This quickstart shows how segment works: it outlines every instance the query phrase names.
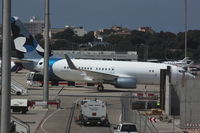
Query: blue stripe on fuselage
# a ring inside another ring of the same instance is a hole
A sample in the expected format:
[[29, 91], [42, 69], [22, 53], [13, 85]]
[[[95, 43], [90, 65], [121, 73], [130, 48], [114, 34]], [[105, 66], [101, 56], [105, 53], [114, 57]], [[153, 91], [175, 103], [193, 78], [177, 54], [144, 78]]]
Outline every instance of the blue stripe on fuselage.
[[60, 57], [51, 57], [49, 60], [49, 66], [50, 70], [49, 77], [50, 75], [52, 79], [53, 78], [55, 77], [55, 79], [61, 79], [55, 75], [53, 71], [53, 68], [52, 67], [54, 63], [58, 61], [64, 59]]

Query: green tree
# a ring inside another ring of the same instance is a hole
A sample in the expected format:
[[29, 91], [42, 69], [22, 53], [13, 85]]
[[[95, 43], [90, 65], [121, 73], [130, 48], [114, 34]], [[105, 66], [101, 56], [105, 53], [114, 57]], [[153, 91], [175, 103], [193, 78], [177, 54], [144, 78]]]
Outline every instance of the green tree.
[[61, 39], [72, 40], [73, 36], [75, 35], [73, 30], [70, 28], [65, 29], [64, 31], [53, 34], [52, 37], [54, 39]]

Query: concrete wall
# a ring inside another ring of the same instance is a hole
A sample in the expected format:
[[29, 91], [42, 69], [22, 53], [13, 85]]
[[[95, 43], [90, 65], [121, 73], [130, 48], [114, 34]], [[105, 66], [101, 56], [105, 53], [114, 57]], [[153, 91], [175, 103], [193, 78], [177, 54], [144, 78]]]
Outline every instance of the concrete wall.
[[181, 92], [180, 99], [180, 117], [181, 127], [188, 128], [200, 128], [200, 80], [198, 79], [194, 80], [186, 80], [184, 86], [185, 87], [180, 87], [181, 89], [180, 94]]
[[172, 86], [170, 86], [171, 92], [170, 90], [171, 96], [171, 115], [176, 115], [176, 116], [180, 115], [180, 102], [178, 94], [176, 88], [175, 88]]

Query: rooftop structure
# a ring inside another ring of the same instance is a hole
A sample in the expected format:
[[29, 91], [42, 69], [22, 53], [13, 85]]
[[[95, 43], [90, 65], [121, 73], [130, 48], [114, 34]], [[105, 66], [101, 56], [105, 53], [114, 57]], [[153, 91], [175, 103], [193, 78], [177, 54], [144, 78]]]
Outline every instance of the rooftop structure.
[[115, 34], [113, 35], [131, 35], [131, 30], [127, 29], [129, 28], [124, 28], [120, 26], [112, 26], [111, 28], [96, 30], [98, 31], [94, 31], [94, 34], [95, 38], [100, 39], [98, 40], [103, 41], [103, 37], [111, 35]]
[[43, 20], [39, 20], [37, 17], [33, 16], [29, 21], [30, 22], [25, 22], [24, 25], [27, 30], [34, 36], [38, 34], [42, 34], [43, 32], [44, 27], [45, 25]]
[[155, 31], [150, 27], [139, 27], [138, 30], [139, 31], [143, 32], [147, 32], [154, 33]]
[[64, 28], [52, 28], [51, 30], [51, 34], [54, 34], [59, 32], [63, 32], [65, 29], [70, 28], [74, 31], [74, 35], [75, 33], [76, 35], [81, 37], [85, 35], [86, 33], [87, 35], [87, 31], [82, 27], [79, 27], [66, 25]]

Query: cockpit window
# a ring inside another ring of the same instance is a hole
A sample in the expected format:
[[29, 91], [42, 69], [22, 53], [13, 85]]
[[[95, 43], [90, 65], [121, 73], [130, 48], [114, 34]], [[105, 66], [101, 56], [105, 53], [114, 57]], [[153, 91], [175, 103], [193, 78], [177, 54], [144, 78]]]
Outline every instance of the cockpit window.
[[44, 62], [40, 62], [39, 65], [42, 65], [43, 63]]

